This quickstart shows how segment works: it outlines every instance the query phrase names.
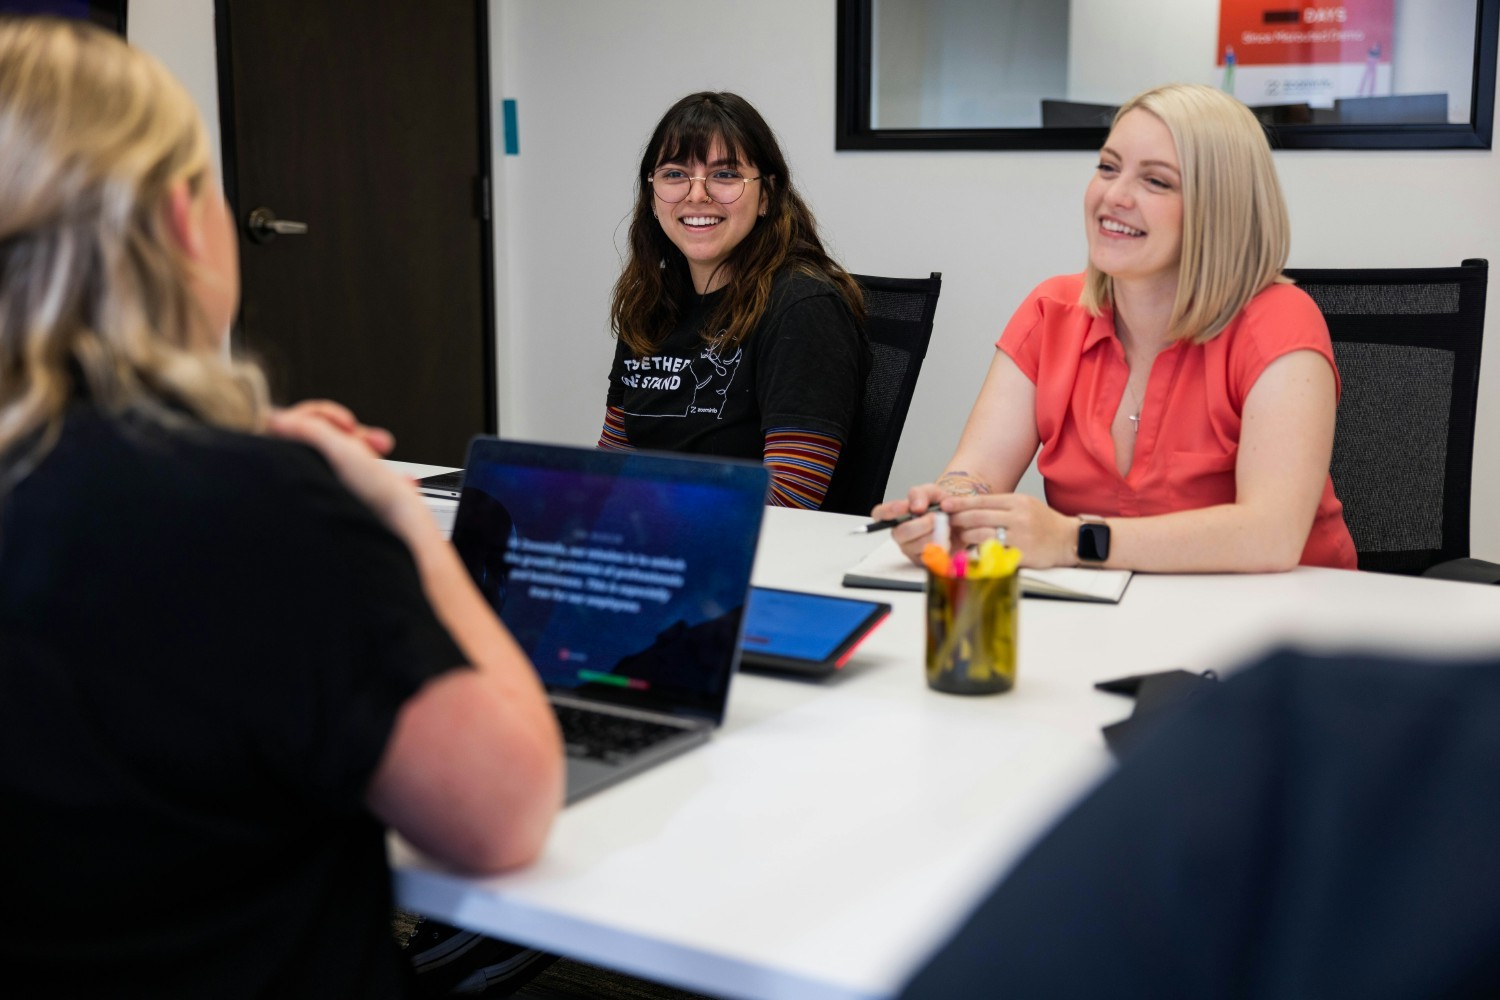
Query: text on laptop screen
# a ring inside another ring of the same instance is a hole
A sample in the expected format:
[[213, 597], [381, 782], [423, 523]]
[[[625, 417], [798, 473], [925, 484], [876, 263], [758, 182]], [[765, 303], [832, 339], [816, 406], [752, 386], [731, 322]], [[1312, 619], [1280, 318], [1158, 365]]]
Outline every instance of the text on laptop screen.
[[745, 487], [747, 473], [764, 475], [759, 469], [642, 455], [621, 455], [586, 449], [562, 449], [480, 439], [472, 448], [452, 540], [482, 591], [531, 658], [547, 687], [640, 707], [717, 715], [732, 671], [763, 508], [763, 492]]

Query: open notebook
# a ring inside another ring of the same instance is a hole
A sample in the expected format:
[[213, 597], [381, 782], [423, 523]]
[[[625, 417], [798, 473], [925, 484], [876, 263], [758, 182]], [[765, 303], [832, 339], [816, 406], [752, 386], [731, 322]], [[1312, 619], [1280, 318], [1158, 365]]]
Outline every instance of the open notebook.
[[[1119, 603], [1132, 576], [1132, 571], [1064, 567], [1043, 569], [1024, 569], [1020, 570], [1023, 595], [1105, 603]], [[920, 591], [924, 588], [924, 570], [908, 560], [893, 540], [888, 537], [843, 576], [844, 587]]]

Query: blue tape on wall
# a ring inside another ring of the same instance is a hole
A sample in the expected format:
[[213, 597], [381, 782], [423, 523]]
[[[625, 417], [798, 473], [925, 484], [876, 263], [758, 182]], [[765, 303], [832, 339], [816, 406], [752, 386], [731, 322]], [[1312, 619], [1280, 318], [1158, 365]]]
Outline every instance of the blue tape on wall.
[[504, 99], [502, 103], [503, 109], [504, 151], [506, 155], [518, 155], [518, 134], [516, 101], [512, 99]]

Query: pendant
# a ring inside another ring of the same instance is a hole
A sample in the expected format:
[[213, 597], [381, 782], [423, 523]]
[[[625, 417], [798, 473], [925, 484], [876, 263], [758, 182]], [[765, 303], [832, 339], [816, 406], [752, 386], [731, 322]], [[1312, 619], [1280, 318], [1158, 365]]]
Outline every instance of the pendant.
[[1139, 414], [1132, 415], [1128, 415], [1128, 419], [1132, 422], [1134, 432], [1138, 435], [1140, 418]]

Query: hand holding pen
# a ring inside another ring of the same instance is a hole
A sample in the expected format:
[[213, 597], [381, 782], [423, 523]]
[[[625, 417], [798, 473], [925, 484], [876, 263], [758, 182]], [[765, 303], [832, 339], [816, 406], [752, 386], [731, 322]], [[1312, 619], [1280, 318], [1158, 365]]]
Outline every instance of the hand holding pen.
[[[875, 507], [871, 513], [871, 522], [853, 531], [865, 534], [888, 530], [893, 530], [893, 539], [907, 557], [914, 562], [919, 562], [922, 550], [928, 545], [937, 545], [947, 549], [954, 540], [947, 514], [940, 505], [956, 494], [937, 482], [913, 487], [904, 498], [890, 500]], [[915, 522], [909, 528], [904, 527], [908, 522]]]
[[931, 527], [929, 531], [897, 542], [900, 548], [914, 561], [918, 559], [922, 548], [928, 545], [937, 545], [946, 549], [949, 544], [949, 528], [947, 515], [935, 505], [920, 514], [906, 513], [890, 518], [876, 520], [866, 525], [853, 529], [852, 534], [870, 534], [893, 529], [908, 522], [930, 517]]
[[876, 520], [852, 530], [850, 534], [865, 534], [888, 530], [913, 519], [918, 515], [907, 513], [893, 518]]

